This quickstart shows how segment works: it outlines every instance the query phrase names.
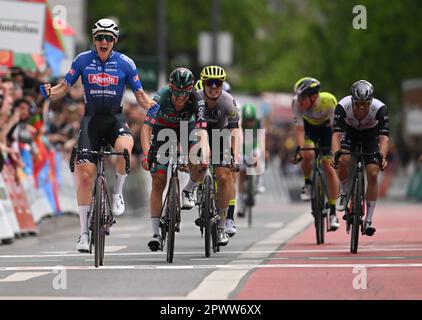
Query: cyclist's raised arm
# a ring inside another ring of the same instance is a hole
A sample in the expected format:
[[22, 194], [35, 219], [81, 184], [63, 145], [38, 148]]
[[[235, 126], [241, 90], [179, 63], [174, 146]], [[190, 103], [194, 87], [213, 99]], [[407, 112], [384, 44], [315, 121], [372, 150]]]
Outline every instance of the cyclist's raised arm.
[[42, 85], [41, 91], [43, 96], [47, 96], [53, 100], [58, 100], [65, 96], [69, 92], [70, 88], [74, 85], [80, 76], [82, 70], [87, 64], [88, 54], [91, 52], [88, 51], [78, 54], [72, 63], [71, 67], [68, 72], [65, 76], [64, 81], [53, 87], [49, 84]]
[[58, 100], [62, 98], [70, 91], [71, 85], [70, 85], [65, 82], [62, 82], [52, 88], [50, 84], [45, 84], [44, 86], [48, 94], [48, 92], [49, 92], [48, 96], [54, 101]]

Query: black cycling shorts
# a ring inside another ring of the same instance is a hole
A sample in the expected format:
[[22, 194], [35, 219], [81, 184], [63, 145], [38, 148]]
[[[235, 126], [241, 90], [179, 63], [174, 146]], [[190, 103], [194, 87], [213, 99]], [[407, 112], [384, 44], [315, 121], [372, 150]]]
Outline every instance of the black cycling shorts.
[[304, 120], [304, 124], [305, 140], [309, 140], [313, 142], [314, 146], [318, 141], [320, 148], [327, 148], [322, 151], [322, 156], [331, 156], [332, 132], [332, 127], [323, 125], [319, 126], [313, 125]]
[[[378, 128], [376, 128], [359, 131], [352, 128], [347, 128], [343, 135], [341, 142], [341, 148], [346, 150], [352, 152], [356, 151], [356, 147], [359, 141], [362, 143], [364, 153], [370, 153], [379, 152], [379, 143]], [[365, 164], [373, 164], [378, 165], [379, 161], [376, 156], [364, 156], [364, 160]]]
[[[99, 151], [102, 143], [102, 139], [105, 139], [107, 143], [114, 147], [116, 140], [121, 136], [132, 136], [130, 131], [126, 124], [125, 116], [121, 113], [117, 114], [95, 115], [85, 116], [82, 118], [78, 142], [78, 151]], [[77, 159], [77, 164], [89, 162], [95, 164], [97, 163], [97, 157], [92, 155], [79, 155]]]

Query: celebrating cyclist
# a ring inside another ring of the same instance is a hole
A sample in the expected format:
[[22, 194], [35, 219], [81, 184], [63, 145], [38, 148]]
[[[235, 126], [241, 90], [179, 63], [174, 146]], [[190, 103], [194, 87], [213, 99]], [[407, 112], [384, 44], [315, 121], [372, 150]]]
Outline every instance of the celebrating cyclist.
[[[337, 103], [336, 97], [327, 92], [320, 92], [320, 82], [316, 79], [308, 77], [300, 78], [294, 85], [295, 96], [293, 99], [292, 105], [294, 116], [296, 142], [299, 147], [310, 148], [315, 147], [315, 143], [319, 141], [319, 147], [322, 148], [322, 165], [327, 178], [328, 192], [328, 201], [330, 208], [330, 230], [334, 231], [339, 228], [339, 223], [336, 213], [336, 199], [338, 195], [338, 180], [335, 170], [330, 166], [331, 152], [331, 144], [332, 128], [334, 113]], [[301, 163], [301, 168], [304, 176], [305, 184], [302, 189], [301, 200], [310, 200], [310, 192], [312, 183], [311, 179], [312, 171], [312, 163], [315, 155], [313, 151], [301, 151], [300, 155], [303, 159]]]
[[[379, 100], [374, 98], [374, 88], [370, 82], [363, 80], [359, 80], [352, 85], [351, 90], [351, 95], [344, 98], [339, 102], [335, 110], [334, 126], [332, 140], [332, 149], [334, 153], [340, 151], [345, 151], [354, 152], [358, 142], [363, 143], [363, 153], [375, 153], [380, 152], [379, 156], [382, 156], [382, 168], [385, 168], [387, 164], [386, 158], [389, 148], [389, 127], [388, 110], [385, 104]], [[371, 236], [375, 233], [376, 229], [372, 223], [373, 214], [378, 195], [378, 184], [377, 179], [379, 171], [379, 158], [376, 155], [372, 156], [365, 156], [364, 161], [366, 166], [367, 180], [366, 200], [367, 206], [365, 222], [363, 231], [365, 235]], [[336, 205], [338, 210], [343, 212], [346, 208], [346, 196], [348, 192], [348, 186], [349, 164], [351, 160], [351, 155], [342, 155], [339, 160], [338, 167], [338, 175], [340, 182], [340, 193]], [[332, 162], [333, 167], [337, 167], [337, 163]]]
[[[80, 53], [73, 62], [71, 68], [61, 83], [52, 87], [50, 83], [42, 85], [40, 89], [44, 97], [50, 97], [54, 100], [58, 100], [66, 95], [77, 80], [81, 77], [85, 93], [85, 113], [81, 123], [78, 144], [78, 151], [99, 150], [103, 139], [113, 146], [116, 152], [122, 152], [126, 149], [131, 152], [133, 145], [133, 139], [127, 126], [125, 118], [122, 112], [122, 96], [127, 82], [133, 91], [138, 103], [145, 109], [152, 113], [156, 112], [159, 106], [144, 92], [135, 64], [130, 58], [123, 54], [113, 50], [118, 41], [119, 35], [119, 29], [116, 23], [110, 19], [99, 19], [92, 28], [92, 37], [95, 49]], [[95, 178], [97, 158], [93, 156], [77, 156], [77, 197], [79, 210], [81, 233], [76, 247], [78, 251], [85, 252], [89, 250], [88, 227], [88, 214], [92, 197], [91, 192], [93, 182]], [[117, 216], [124, 213], [125, 207], [122, 192], [124, 182], [126, 178], [124, 158], [118, 160], [116, 167], [116, 180], [113, 188], [112, 203], [112, 213]]]
[[[239, 117], [236, 106], [236, 102], [232, 95], [227, 92], [223, 91], [223, 84], [227, 77], [226, 71], [221, 66], [207, 66], [202, 69], [200, 76], [204, 89], [197, 92], [204, 98], [206, 107], [205, 110], [210, 149], [213, 154], [212, 164], [216, 167], [215, 171], [216, 175], [218, 194], [218, 209], [220, 214], [220, 218], [218, 222], [218, 241], [219, 245], [224, 246], [228, 244], [229, 240], [228, 234], [226, 231], [226, 222], [229, 206], [230, 199], [235, 199], [235, 182], [231, 169], [227, 167], [231, 161], [231, 154], [233, 154], [235, 162], [239, 161], [241, 134], [239, 128]], [[183, 193], [189, 197], [195, 187], [195, 183], [191, 179], [184, 189]], [[229, 145], [224, 144], [224, 140], [228, 140]], [[220, 154], [215, 157], [219, 149]], [[213, 137], [213, 132], [215, 135], [215, 140]]]
[[[180, 130], [181, 122], [184, 121], [189, 125], [189, 131], [193, 129], [194, 127], [198, 129], [197, 134], [201, 141], [206, 144], [206, 122], [204, 116], [204, 109], [205, 103], [202, 97], [198, 93], [194, 91], [194, 77], [191, 71], [185, 68], [177, 68], [170, 74], [168, 86], [159, 90], [153, 98], [160, 106], [156, 116], [147, 116], [141, 131], [141, 141], [145, 156], [143, 163], [144, 169], [150, 170], [152, 178], [152, 189], [150, 199], [150, 213], [153, 235], [148, 244], [151, 251], [156, 251], [160, 248], [161, 240], [159, 231], [162, 208], [162, 195], [167, 183], [168, 151], [163, 145], [169, 141], [168, 139], [159, 139], [160, 131], [164, 129], [173, 129], [177, 137], [177, 143], [181, 140]], [[195, 183], [201, 179], [201, 174], [191, 170], [191, 178]]]

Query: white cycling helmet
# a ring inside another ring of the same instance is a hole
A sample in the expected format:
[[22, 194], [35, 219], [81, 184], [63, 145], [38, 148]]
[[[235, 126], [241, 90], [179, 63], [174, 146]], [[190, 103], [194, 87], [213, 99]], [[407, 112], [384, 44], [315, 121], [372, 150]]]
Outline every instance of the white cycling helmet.
[[113, 20], [105, 18], [106, 19], [101, 19], [97, 21], [94, 25], [92, 29], [92, 35], [95, 36], [98, 32], [103, 31], [111, 32], [116, 38], [116, 40], [119, 36], [119, 29], [117, 25]]

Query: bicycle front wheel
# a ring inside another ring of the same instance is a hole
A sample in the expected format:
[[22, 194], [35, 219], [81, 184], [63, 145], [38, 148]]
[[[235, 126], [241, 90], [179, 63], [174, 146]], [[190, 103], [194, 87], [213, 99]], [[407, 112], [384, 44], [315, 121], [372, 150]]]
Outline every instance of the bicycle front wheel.
[[177, 194], [178, 186], [178, 182], [176, 178], [171, 178], [170, 187], [171, 189], [169, 195], [168, 204], [169, 208], [168, 215], [168, 224], [167, 247], [167, 260], [170, 264], [173, 262], [175, 242], [176, 223], [177, 215], [178, 193]]
[[104, 181], [99, 177], [96, 182], [95, 189], [95, 203], [93, 215], [94, 223], [93, 233], [94, 233], [95, 264], [95, 267], [98, 267], [103, 264], [104, 257], [105, 243], [105, 233], [104, 226], [106, 205], [105, 192], [105, 186]]
[[[205, 255], [207, 258], [210, 257], [211, 237], [211, 228], [212, 206], [212, 184], [211, 177], [207, 175], [204, 179], [203, 188], [204, 206], [202, 209], [203, 226], [204, 230], [205, 251]], [[213, 251], [214, 249], [214, 243], [213, 245]]]
[[252, 207], [254, 206], [255, 202], [254, 183], [254, 176], [248, 174], [247, 179], [247, 192], [246, 209], [246, 213], [248, 217], [248, 227], [252, 227]]
[[317, 245], [324, 244], [324, 233], [325, 229], [324, 226], [324, 222], [323, 211], [325, 207], [325, 199], [321, 176], [318, 173], [315, 178], [314, 187], [314, 192], [312, 201], [313, 203], [312, 208], [313, 206], [314, 217], [315, 221], [316, 241]]
[[356, 254], [358, 250], [359, 236], [359, 231], [361, 224], [361, 219], [363, 212], [364, 199], [363, 180], [363, 173], [358, 171], [355, 185], [353, 191], [353, 210], [351, 240], [351, 252]]

